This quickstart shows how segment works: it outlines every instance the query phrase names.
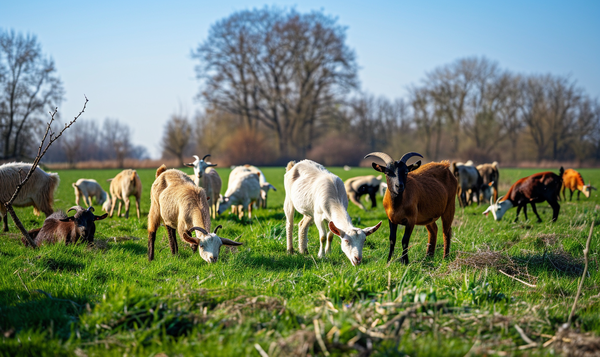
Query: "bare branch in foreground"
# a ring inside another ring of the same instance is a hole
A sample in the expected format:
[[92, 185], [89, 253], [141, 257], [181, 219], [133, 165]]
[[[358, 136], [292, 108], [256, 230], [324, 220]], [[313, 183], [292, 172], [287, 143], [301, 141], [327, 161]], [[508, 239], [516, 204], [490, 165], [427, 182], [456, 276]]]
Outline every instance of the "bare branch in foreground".
[[575, 299], [573, 305], [572, 309], [568, 318], [567, 323], [570, 326], [576, 307], [583, 285], [587, 273], [588, 267], [588, 263], [589, 259], [588, 257], [590, 246], [592, 236], [593, 234], [594, 222], [592, 219], [592, 222], [589, 235], [587, 240], [585, 249], [583, 251], [584, 255], [585, 265], [584, 269]]

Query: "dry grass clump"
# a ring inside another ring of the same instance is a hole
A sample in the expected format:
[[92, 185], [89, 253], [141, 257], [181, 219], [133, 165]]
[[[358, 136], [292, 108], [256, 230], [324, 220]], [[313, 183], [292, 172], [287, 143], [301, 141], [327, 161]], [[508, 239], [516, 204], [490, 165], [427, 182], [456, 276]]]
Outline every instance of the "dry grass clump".
[[527, 266], [518, 262], [506, 253], [492, 250], [486, 245], [483, 250], [482, 248], [476, 252], [457, 252], [457, 257], [449, 266], [451, 270], [457, 270], [464, 266], [466, 266], [478, 269], [487, 268], [494, 268], [514, 276], [522, 277], [528, 280], [532, 278], [527, 271]]
[[542, 265], [546, 262], [548, 262], [550, 266], [556, 270], [569, 275], [578, 276], [582, 274], [584, 267], [584, 260], [582, 257], [578, 258], [565, 251], [561, 245], [551, 250], [547, 250], [542, 253], [531, 254], [516, 258], [514, 259], [524, 264], [531, 266], [534, 265]]
[[588, 357], [600, 355], [600, 338], [590, 333], [582, 334], [572, 330], [566, 330], [562, 331], [559, 331], [554, 339], [554, 346], [555, 352], [567, 356]]

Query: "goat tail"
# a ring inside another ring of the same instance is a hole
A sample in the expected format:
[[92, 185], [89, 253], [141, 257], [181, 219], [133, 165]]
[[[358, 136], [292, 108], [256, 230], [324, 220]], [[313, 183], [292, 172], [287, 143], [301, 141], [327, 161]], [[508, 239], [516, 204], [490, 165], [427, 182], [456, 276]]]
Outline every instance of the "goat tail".
[[295, 164], [295, 161], [291, 161], [287, 164], [286, 171], [286, 172], [290, 171]]
[[564, 170], [565, 171], [563, 166], [561, 166], [559, 172], [559, 176], [562, 178], [564, 174]]
[[158, 178], [161, 174], [167, 170], [166, 166], [163, 164], [157, 169], [156, 174], [156, 178]]

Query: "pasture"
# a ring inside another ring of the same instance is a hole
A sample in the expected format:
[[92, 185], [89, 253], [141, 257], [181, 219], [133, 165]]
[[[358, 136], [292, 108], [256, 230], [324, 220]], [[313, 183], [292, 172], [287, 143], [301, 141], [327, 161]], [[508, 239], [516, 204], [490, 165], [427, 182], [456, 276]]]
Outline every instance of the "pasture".
[[[252, 221], [226, 214], [216, 218], [211, 226], [224, 225], [219, 235], [245, 243], [234, 249], [223, 247], [217, 264], [207, 264], [179, 238], [179, 256], [171, 256], [164, 226], [157, 231], [155, 261], [147, 261], [147, 216], [155, 170], [137, 170], [143, 184], [142, 219], [136, 219], [134, 204], [128, 220], [117, 216], [97, 222], [95, 247], [54, 245], [31, 249], [25, 248], [11, 219], [9, 233], [0, 233], [0, 355], [76, 355], [219, 356], [364, 355], [459, 356], [470, 355], [547, 355], [577, 351], [589, 332], [600, 336], [600, 309], [599, 236], [595, 228], [590, 254], [589, 269], [573, 321], [577, 333], [547, 344], [569, 315], [583, 269], [583, 250], [592, 220], [598, 226], [599, 193], [594, 190], [591, 198], [562, 202], [558, 222], [550, 225], [551, 209], [545, 202], [537, 207], [544, 222], [538, 224], [530, 209], [528, 222], [521, 213], [519, 222], [513, 223], [517, 208], [510, 210], [499, 223], [481, 214], [488, 204], [460, 209], [457, 202], [450, 259], [443, 259], [441, 228], [435, 258], [425, 258], [427, 230], [418, 225], [410, 240], [409, 266], [400, 264], [400, 236], [391, 265], [386, 262], [389, 245], [387, 220], [379, 195], [376, 209], [364, 212], [350, 202], [349, 211], [355, 226], [363, 228], [383, 221], [381, 229], [367, 238], [360, 267], [353, 267], [340, 248], [340, 238], [334, 237], [332, 254], [323, 259], [317, 258], [319, 242], [315, 225], [309, 228], [308, 255], [286, 254], [283, 175], [285, 168], [264, 168], [265, 177], [279, 190], [269, 192], [268, 210], [254, 210]], [[75, 204], [72, 182], [80, 178], [95, 178], [108, 192], [108, 180], [121, 170], [59, 170], [61, 182], [55, 197], [55, 209], [65, 210]], [[500, 194], [504, 194], [515, 180], [545, 169], [500, 169]], [[31, 207], [16, 209], [27, 229], [41, 226], [45, 216], [35, 217]], [[329, 170], [343, 178], [376, 173], [371, 168], [356, 168], [347, 172], [338, 167]], [[581, 169], [584, 180], [600, 185], [600, 170]], [[224, 194], [230, 170], [219, 168]], [[294, 229], [294, 245], [297, 250], [297, 223]], [[529, 284], [507, 277], [500, 270]], [[97, 215], [102, 207], [95, 205]]]

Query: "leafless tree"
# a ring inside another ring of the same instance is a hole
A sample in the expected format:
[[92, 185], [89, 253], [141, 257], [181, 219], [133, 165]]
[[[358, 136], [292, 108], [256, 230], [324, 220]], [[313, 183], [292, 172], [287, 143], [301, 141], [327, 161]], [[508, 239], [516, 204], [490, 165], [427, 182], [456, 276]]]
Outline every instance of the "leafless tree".
[[184, 166], [183, 159], [184, 154], [189, 147], [193, 133], [192, 128], [187, 118], [182, 115], [172, 115], [169, 121], [165, 125], [162, 140], [163, 155], [174, 155], [179, 161], [180, 166]]
[[18, 34], [13, 31], [0, 31], [0, 150], [2, 159], [18, 159], [29, 153], [34, 149], [31, 138], [37, 136], [35, 124], [41, 123], [45, 111], [50, 109], [52, 105], [58, 105], [62, 99], [63, 93], [62, 83], [56, 75], [56, 71], [53, 60], [44, 56], [35, 36]]
[[111, 157], [117, 160], [119, 169], [124, 167], [124, 160], [128, 155], [132, 147], [131, 140], [131, 128], [126, 124], [122, 123], [117, 119], [106, 118], [103, 123], [102, 140], [104, 147], [108, 152]]
[[198, 95], [211, 105], [239, 116], [248, 129], [256, 130], [261, 124], [276, 135], [281, 156], [303, 153], [310, 149], [312, 142], [318, 135], [320, 122], [334, 104], [339, 103], [343, 95], [357, 86], [355, 54], [345, 43], [345, 28], [337, 24], [337, 20], [318, 12], [303, 14], [294, 10], [284, 11], [272, 8], [265, 8], [237, 12], [213, 25], [207, 38], [191, 55], [200, 62], [196, 69], [198, 78], [203, 80], [203, 91]]

